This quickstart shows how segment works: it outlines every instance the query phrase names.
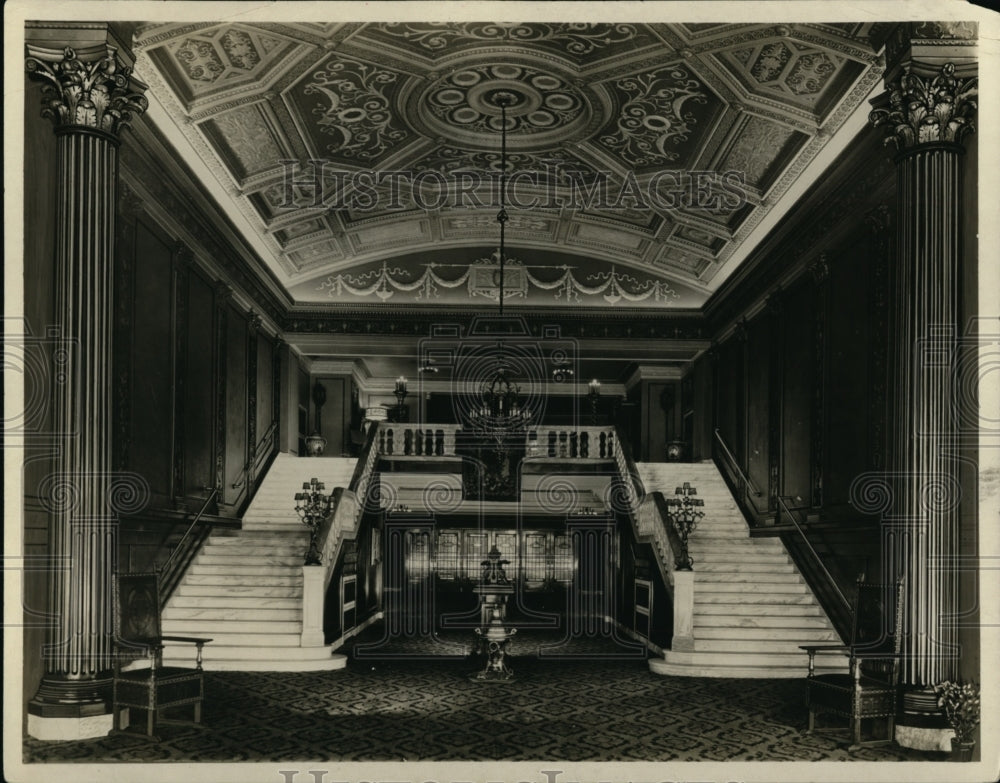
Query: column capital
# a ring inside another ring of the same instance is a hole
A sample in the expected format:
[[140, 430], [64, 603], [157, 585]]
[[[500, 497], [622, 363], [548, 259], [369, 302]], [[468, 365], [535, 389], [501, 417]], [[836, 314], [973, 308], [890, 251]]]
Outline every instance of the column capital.
[[885, 144], [895, 144], [898, 151], [903, 152], [925, 144], [953, 143], [960, 144], [967, 135], [975, 130], [973, 119], [977, 107], [978, 77], [958, 78], [954, 62], [942, 64], [934, 77], [919, 76], [908, 67], [899, 78], [887, 84], [888, 92], [873, 101], [874, 109], [869, 116], [869, 121], [876, 127], [885, 126], [886, 132]]
[[42, 83], [42, 116], [51, 119], [57, 131], [88, 130], [103, 132], [116, 140], [135, 115], [144, 112], [149, 104], [143, 93], [147, 86], [132, 76], [132, 59], [115, 30], [107, 24], [55, 24], [38, 23], [27, 30], [25, 67], [29, 77]]

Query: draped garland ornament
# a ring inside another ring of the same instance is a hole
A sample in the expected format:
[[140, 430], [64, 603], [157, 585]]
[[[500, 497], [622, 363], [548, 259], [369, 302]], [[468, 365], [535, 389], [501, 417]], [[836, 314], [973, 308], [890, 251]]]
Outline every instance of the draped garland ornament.
[[[476, 260], [471, 265], [430, 263], [424, 265], [424, 272], [414, 280], [406, 269], [383, 262], [380, 268], [356, 275], [346, 274], [329, 275], [316, 289], [333, 299], [348, 295], [359, 297], [376, 297], [383, 301], [389, 300], [398, 292], [415, 293], [415, 300], [424, 301], [440, 297], [440, 289], [455, 289], [466, 286], [469, 298], [481, 297], [499, 301], [499, 249], [489, 257]], [[514, 259], [506, 258], [507, 275], [504, 281], [504, 298], [515, 297], [526, 298], [531, 289], [553, 292], [553, 298], [568, 303], [582, 302], [581, 297], [601, 297], [610, 305], [637, 303], [650, 300], [659, 303], [669, 303], [680, 296], [666, 282], [659, 280], [641, 281], [631, 275], [620, 272], [613, 266], [607, 271], [587, 275], [582, 283], [574, 274], [574, 267], [566, 265], [526, 265]], [[552, 279], [536, 276], [532, 270], [554, 270], [558, 275]], [[441, 272], [449, 267], [465, 270], [456, 277], [443, 276]]]

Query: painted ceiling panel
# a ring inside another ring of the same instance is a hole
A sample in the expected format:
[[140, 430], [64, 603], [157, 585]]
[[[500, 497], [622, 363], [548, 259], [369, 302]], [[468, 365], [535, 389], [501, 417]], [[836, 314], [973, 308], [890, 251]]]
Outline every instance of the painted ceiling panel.
[[[227, 193], [223, 209], [259, 231], [255, 245], [296, 302], [335, 301], [317, 293], [315, 281], [333, 275], [358, 284], [416, 254], [464, 251], [464, 271], [438, 282], [439, 293], [465, 274], [465, 287], [489, 272], [473, 261], [490, 256], [498, 240], [501, 112], [494, 98], [506, 93], [508, 238], [524, 256], [520, 286], [530, 302], [552, 299], [542, 270], [560, 255], [590, 264], [612, 289], [622, 263], [640, 286], [591, 295], [586, 304], [612, 308], [649, 290], [678, 290], [680, 297], [648, 295], [633, 306], [661, 308], [698, 307], [732, 270], [729, 258], [746, 255], [752, 230], [794, 193], [797, 180], [867, 96], [882, 74], [878, 57], [859, 24], [766, 24], [460, 23], [297, 23], [148, 24], [137, 31], [137, 75], [150, 84], [150, 98], [162, 107], [167, 138], [184, 138], [191, 168], [216, 193]], [[419, 278], [390, 277], [404, 287]]]

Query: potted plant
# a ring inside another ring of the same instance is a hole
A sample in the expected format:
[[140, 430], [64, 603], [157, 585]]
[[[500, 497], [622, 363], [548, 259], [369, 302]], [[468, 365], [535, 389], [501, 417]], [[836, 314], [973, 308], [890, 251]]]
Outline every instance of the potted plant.
[[955, 735], [952, 739], [952, 751], [956, 760], [965, 761], [971, 760], [974, 744], [975, 731], [980, 721], [980, 686], [976, 683], [963, 683], [946, 681], [934, 686], [938, 699], [938, 706], [944, 710], [947, 719], [953, 730]]

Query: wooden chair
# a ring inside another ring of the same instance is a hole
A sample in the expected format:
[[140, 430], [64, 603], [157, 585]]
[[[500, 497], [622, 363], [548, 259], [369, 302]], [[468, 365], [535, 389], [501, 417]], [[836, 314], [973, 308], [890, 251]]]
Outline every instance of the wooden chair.
[[[157, 719], [164, 710], [183, 705], [193, 705], [195, 723], [200, 723], [204, 686], [202, 663], [202, 647], [212, 639], [161, 635], [157, 574], [124, 574], [117, 577], [115, 588], [116, 625], [115, 629], [113, 675], [113, 731], [121, 731], [121, 712], [127, 707], [146, 711], [146, 734], [154, 740]], [[163, 645], [166, 641], [189, 643], [196, 645], [194, 668], [166, 667], [162, 664]], [[145, 667], [139, 663], [145, 659]]]
[[[898, 670], [900, 658], [903, 584], [901, 580], [893, 584], [867, 583], [862, 575], [857, 584], [850, 645], [810, 645], [801, 647], [808, 655], [807, 704], [809, 711], [808, 732], [832, 730], [815, 728], [815, 715], [828, 713], [848, 718], [853, 747], [892, 743], [898, 702]], [[846, 655], [849, 659], [849, 673], [833, 673], [815, 674], [815, 657], [817, 653]], [[884, 719], [886, 723], [886, 737], [862, 742], [862, 721], [866, 719]]]

